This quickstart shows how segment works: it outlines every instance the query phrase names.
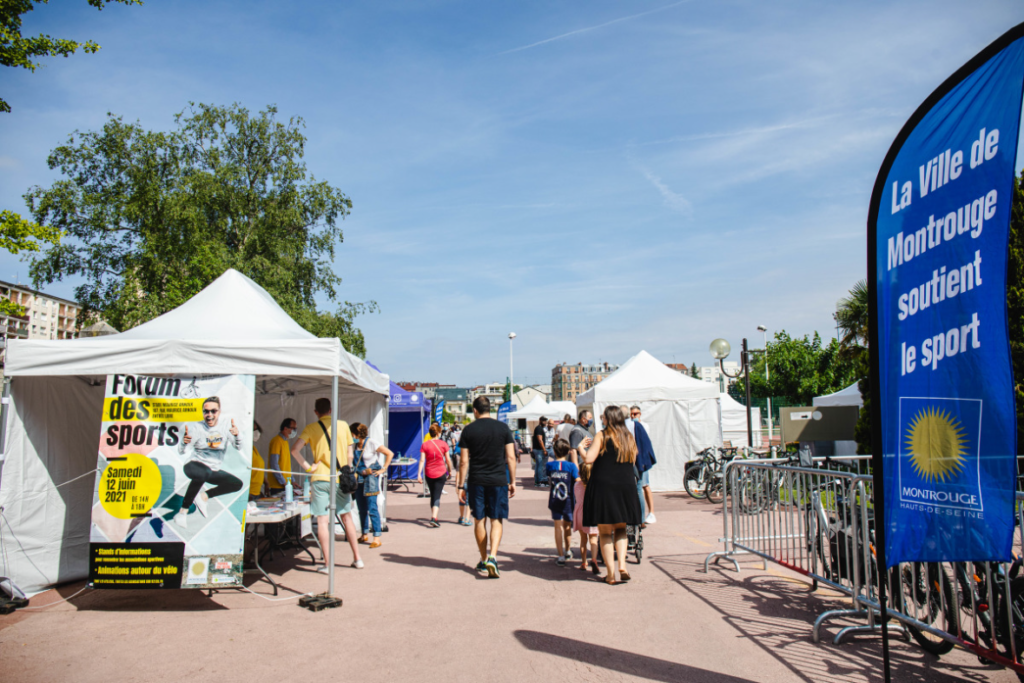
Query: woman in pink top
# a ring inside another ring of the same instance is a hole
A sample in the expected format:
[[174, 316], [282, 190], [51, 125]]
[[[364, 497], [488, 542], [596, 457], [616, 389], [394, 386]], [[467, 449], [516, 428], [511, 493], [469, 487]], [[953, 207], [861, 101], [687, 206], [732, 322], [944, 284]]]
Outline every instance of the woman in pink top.
[[430, 494], [430, 503], [432, 515], [430, 525], [434, 528], [440, 527], [438, 520], [440, 501], [444, 485], [449, 475], [455, 471], [448, 452], [448, 446], [440, 437], [440, 427], [435, 423], [429, 429], [431, 440], [425, 442], [421, 448], [421, 455], [417, 482], [422, 482], [424, 473]]
[[599, 570], [597, 566], [598, 550], [598, 528], [582, 526], [583, 512], [583, 501], [585, 496], [586, 484], [589, 480], [592, 465], [583, 463], [580, 467], [580, 480], [575, 481], [574, 490], [575, 502], [573, 516], [572, 529], [580, 534], [582, 564], [579, 568], [584, 571], [588, 569], [588, 541], [592, 555], [590, 567], [595, 575], [599, 575]]

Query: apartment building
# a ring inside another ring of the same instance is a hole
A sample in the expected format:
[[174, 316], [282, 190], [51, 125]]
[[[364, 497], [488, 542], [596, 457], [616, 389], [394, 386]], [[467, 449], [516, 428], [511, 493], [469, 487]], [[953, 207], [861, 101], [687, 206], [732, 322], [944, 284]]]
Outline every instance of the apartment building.
[[0, 281], [0, 296], [24, 307], [24, 314], [19, 316], [0, 314], [0, 328], [5, 339], [68, 339], [77, 338], [79, 331], [81, 306], [74, 302], [45, 294], [22, 285]]
[[596, 364], [586, 365], [579, 363], [572, 365], [561, 363], [552, 368], [551, 401], [574, 401], [579, 394], [588, 390], [620, 367], [604, 362]]

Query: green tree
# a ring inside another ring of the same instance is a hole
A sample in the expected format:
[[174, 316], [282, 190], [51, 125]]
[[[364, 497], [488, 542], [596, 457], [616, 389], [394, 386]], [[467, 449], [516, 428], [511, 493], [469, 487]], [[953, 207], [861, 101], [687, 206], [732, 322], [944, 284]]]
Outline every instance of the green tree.
[[[509, 389], [509, 385], [507, 382], [503, 390], [502, 401], [503, 403], [511, 400], [510, 395]], [[518, 393], [523, 388], [519, 385], [515, 385], [512, 393]]]
[[[3, 209], [0, 213], [0, 248], [17, 255], [22, 252], [39, 252], [41, 242], [54, 245], [59, 244], [60, 232], [52, 227], [42, 226], [26, 220], [16, 213]], [[0, 314], [7, 315], [24, 315], [24, 308], [12, 301], [5, 299], [0, 299]]]
[[700, 377], [696, 363], [694, 362], [691, 367], [690, 374], [692, 378], [700, 379]]
[[841, 354], [853, 362], [858, 386], [864, 402], [859, 414], [855, 432], [855, 436], [858, 446], [856, 451], [860, 454], [872, 454], [872, 442], [870, 412], [870, 371], [868, 350], [869, 336], [869, 295], [866, 280], [861, 280], [856, 283], [847, 296], [838, 302], [835, 318], [841, 336], [840, 343]]
[[[272, 106], [254, 115], [237, 104], [227, 107], [195, 104], [175, 117], [176, 127], [169, 132], [153, 132], [111, 114], [101, 130], [74, 133], [48, 157], [49, 167], [64, 176], [48, 188], [33, 187], [24, 196], [36, 222], [63, 233], [67, 238], [45, 250], [33, 263], [31, 272], [37, 287], [72, 276], [82, 279], [74, 291], [86, 314], [97, 313], [120, 330], [129, 329], [185, 302], [228, 268], [235, 268], [264, 287], [301, 326], [320, 337], [339, 337], [350, 352], [365, 355], [364, 335], [354, 326], [354, 316], [375, 308], [375, 304], [336, 304], [336, 287], [342, 280], [332, 269], [335, 248], [344, 238], [339, 223], [349, 211], [352, 203], [340, 190], [308, 176], [303, 157], [306, 142], [300, 117], [280, 123]], [[321, 294], [338, 306], [334, 312], [318, 312], [314, 298]]]
[[840, 353], [839, 341], [832, 339], [824, 346], [818, 333], [800, 338], [793, 338], [783, 330], [775, 333], [774, 340], [768, 342], [768, 354], [771, 364], [771, 382], [766, 382], [764, 373], [765, 353], [754, 355], [751, 362], [751, 395], [756, 398], [785, 397], [802, 405], [811, 405], [813, 397], [836, 391], [847, 386], [856, 379], [855, 364]]
[[[87, 53], [96, 53], [101, 46], [92, 41], [81, 43], [68, 39], [59, 39], [43, 34], [32, 37], [23, 37], [21, 33], [23, 16], [35, 9], [35, 5], [47, 4], [49, 0], [0, 0], [0, 65], [10, 67], [20, 67], [34, 72], [40, 65], [36, 58], [51, 56], [62, 56], [66, 58], [77, 51], [80, 46]], [[88, 4], [101, 11], [106, 4], [107, 0], [87, 0]], [[142, 5], [141, 0], [108, 0], [127, 5]], [[0, 112], [11, 112], [10, 105], [0, 97]]]
[[1017, 450], [1018, 454], [1024, 453], [1024, 190], [1021, 185], [1024, 180], [1024, 171], [1020, 178], [1014, 178], [1014, 189], [1009, 232], [1009, 245], [1007, 269], [1007, 308], [1011, 356], [1014, 378], [1015, 405], [1016, 409]]

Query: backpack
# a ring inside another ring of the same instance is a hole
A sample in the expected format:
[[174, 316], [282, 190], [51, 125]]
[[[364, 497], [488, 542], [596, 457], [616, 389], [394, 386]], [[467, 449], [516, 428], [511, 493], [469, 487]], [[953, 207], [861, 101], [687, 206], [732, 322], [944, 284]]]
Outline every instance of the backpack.
[[[355, 473], [351, 466], [346, 464], [339, 469], [338, 476], [338, 487], [341, 492], [348, 495], [355, 493], [358, 487], [358, 481]], [[328, 442], [329, 449], [332, 447], [331, 438], [322, 422], [318, 422]]]

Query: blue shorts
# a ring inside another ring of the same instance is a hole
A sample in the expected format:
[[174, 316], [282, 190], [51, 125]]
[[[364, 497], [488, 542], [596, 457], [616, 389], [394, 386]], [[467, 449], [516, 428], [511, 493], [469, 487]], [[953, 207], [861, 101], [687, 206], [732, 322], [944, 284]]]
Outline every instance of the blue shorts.
[[573, 514], [571, 510], [562, 511], [552, 510], [551, 511], [552, 520], [556, 521], [560, 521], [573, 522]]
[[467, 502], [470, 507], [472, 515], [476, 520], [491, 519], [503, 520], [508, 518], [509, 506], [508, 485], [492, 486], [469, 484], [467, 488]]
[[649, 474], [650, 470], [646, 470], [641, 476], [641, 487], [649, 487], [650, 485]]

